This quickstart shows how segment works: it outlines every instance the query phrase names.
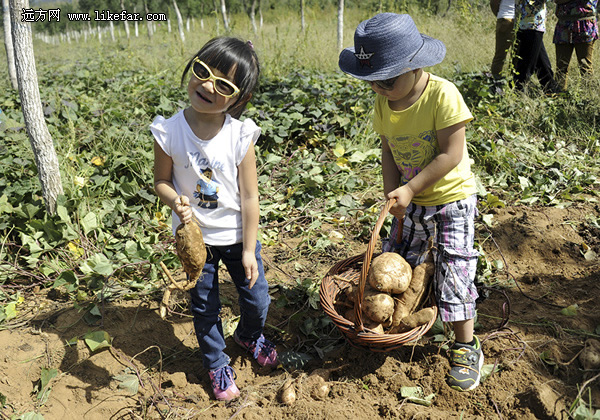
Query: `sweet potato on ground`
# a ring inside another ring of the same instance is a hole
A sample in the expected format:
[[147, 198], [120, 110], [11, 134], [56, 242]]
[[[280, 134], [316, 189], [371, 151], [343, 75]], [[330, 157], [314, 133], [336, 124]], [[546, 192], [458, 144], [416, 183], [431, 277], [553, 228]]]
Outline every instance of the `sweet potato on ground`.
[[292, 378], [288, 378], [280, 389], [278, 395], [281, 402], [286, 405], [292, 405], [296, 400], [297, 394], [296, 396], [295, 382]]

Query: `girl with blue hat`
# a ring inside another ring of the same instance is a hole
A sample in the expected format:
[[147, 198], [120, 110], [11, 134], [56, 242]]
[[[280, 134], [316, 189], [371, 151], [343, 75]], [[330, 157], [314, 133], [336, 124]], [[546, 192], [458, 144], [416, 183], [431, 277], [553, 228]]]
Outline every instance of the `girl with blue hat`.
[[[433, 251], [436, 268], [434, 280], [435, 296], [442, 321], [452, 323], [456, 341], [449, 352], [451, 368], [447, 378], [449, 386], [460, 391], [472, 390], [479, 385], [481, 368], [484, 359], [480, 341], [474, 334], [475, 301], [478, 296], [474, 282], [479, 253], [474, 248], [474, 219], [477, 213], [476, 183], [472, 172], [466, 143], [465, 126], [473, 118], [455, 84], [423, 70], [444, 60], [446, 49], [441, 41], [420, 33], [411, 17], [405, 14], [382, 13], [360, 23], [354, 34], [354, 46], [344, 49], [339, 56], [339, 65], [342, 71], [369, 83], [376, 94], [374, 118], [374, 129], [381, 136], [383, 185], [386, 199], [397, 201], [389, 211], [394, 217], [389, 239], [384, 241], [383, 252], [396, 251], [414, 267], [424, 261], [429, 245], [429, 239], [433, 238]], [[399, 225], [403, 231], [398, 235]]]

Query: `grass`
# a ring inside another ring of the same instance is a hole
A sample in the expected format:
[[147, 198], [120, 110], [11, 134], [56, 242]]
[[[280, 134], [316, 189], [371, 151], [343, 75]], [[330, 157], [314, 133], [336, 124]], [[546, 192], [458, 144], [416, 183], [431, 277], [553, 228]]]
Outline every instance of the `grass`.
[[[337, 24], [335, 10], [310, 9], [306, 13], [307, 28], [302, 32], [297, 14], [287, 11], [274, 10], [265, 12], [263, 27], [254, 35], [248, 16], [236, 15], [231, 18], [232, 34], [252, 41], [257, 50], [266, 76], [279, 75], [295, 70], [316, 70], [326, 72], [338, 72]], [[120, 58], [123, 67], [141, 66], [155, 72], [165, 71], [177, 73], [191, 56], [211, 37], [223, 34], [223, 24], [217, 25], [213, 17], [192, 20], [190, 31], [186, 33], [186, 40], [183, 45], [174, 26], [171, 33], [167, 33], [166, 24], [161, 24], [153, 38], [148, 40], [145, 25], [139, 26], [139, 37], [132, 36], [128, 41], [122, 27], [117, 24], [117, 38], [114, 43], [106, 32], [103, 36], [102, 43], [90, 36], [86, 42], [82, 40], [49, 46], [36, 36], [35, 45], [36, 60], [42, 65], [47, 62], [74, 63], [100, 56], [113, 55]], [[489, 47], [493, 40], [493, 22], [482, 9], [481, 15], [465, 23], [460, 16], [414, 16], [421, 32], [441, 39], [446, 43], [448, 51], [446, 61], [435, 69], [442, 76], [452, 75], [457, 65], [465, 72], [482, 70], [491, 59], [493, 52]], [[353, 33], [359, 22], [372, 16], [374, 11], [349, 9], [345, 12], [344, 47], [353, 45]], [[454, 21], [460, 25], [448, 25]], [[469, 38], [469, 42], [465, 44], [465, 37]], [[4, 65], [0, 69], [5, 72]]]

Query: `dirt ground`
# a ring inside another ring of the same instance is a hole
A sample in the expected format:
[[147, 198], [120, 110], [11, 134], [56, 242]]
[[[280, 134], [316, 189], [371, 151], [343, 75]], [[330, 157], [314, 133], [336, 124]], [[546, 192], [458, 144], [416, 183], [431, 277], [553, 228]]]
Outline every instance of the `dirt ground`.
[[[391, 352], [378, 353], [349, 346], [322, 311], [294, 301], [299, 279], [323, 275], [337, 261], [365, 251], [366, 243], [343, 241], [329, 248], [327, 254], [313, 254], [307, 258], [294, 255], [294, 238], [282, 238], [279, 246], [263, 248], [273, 301], [265, 334], [275, 342], [281, 354], [313, 356], [301, 369], [281, 367], [273, 371], [258, 366], [229, 337], [228, 350], [241, 392], [240, 398], [227, 404], [213, 400], [207, 373], [203, 368], [190, 317], [171, 313], [166, 321], [159, 318], [158, 297], [152, 301], [127, 300], [105, 303], [96, 326], [69, 302], [49, 298], [43, 291], [29, 297], [21, 317], [0, 331], [0, 393], [7, 398], [0, 418], [36, 410], [47, 419], [231, 419], [362, 419], [385, 418], [420, 419], [567, 419], [566, 411], [582, 392], [585, 399], [600, 408], [599, 371], [584, 371], [578, 357], [588, 338], [600, 338], [600, 261], [593, 253], [600, 253], [600, 209], [593, 202], [562, 208], [511, 207], [494, 211], [492, 227], [479, 226], [478, 239], [490, 261], [503, 261], [492, 288], [481, 289], [486, 298], [478, 305], [479, 335], [483, 343], [486, 364], [499, 366], [475, 391], [461, 394], [445, 386], [445, 375], [449, 367], [443, 342], [431, 334]], [[335, 368], [329, 380], [330, 392], [324, 400], [313, 400], [306, 386], [308, 373], [320, 367]], [[106, 331], [113, 340], [111, 347], [91, 353], [81, 336], [92, 330]], [[222, 288], [225, 321], [235, 319], [237, 307], [233, 285], [224, 278]], [[43, 406], [35, 390], [43, 368], [57, 368], [57, 375], [49, 381], [47, 399]], [[291, 405], [281, 404], [277, 392], [289, 378], [297, 389], [297, 400]], [[402, 398], [405, 387], [420, 387], [431, 403], [428, 407]], [[126, 373], [141, 383], [135, 396], [122, 384]], [[572, 315], [564, 315], [560, 310], [572, 306]]]

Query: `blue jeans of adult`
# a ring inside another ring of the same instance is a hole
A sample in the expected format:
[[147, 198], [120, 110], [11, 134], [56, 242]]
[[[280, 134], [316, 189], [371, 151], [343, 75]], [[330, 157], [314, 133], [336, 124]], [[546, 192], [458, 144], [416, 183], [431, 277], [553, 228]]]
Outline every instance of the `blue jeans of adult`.
[[240, 319], [236, 331], [237, 336], [244, 341], [254, 341], [259, 338], [263, 331], [271, 298], [268, 292], [268, 284], [264, 275], [264, 268], [260, 254], [261, 244], [257, 241], [255, 256], [258, 264], [259, 276], [252, 289], [248, 289], [249, 281], [245, 275], [245, 271], [241, 261], [243, 247], [242, 243], [229, 246], [207, 246], [207, 259], [201, 276], [198, 280], [195, 288], [191, 290], [191, 308], [194, 326], [200, 348], [203, 353], [203, 366], [210, 371], [229, 365], [230, 358], [224, 351], [226, 347], [220, 314], [221, 308], [218, 273], [220, 260], [224, 263], [237, 289], [239, 297]]

